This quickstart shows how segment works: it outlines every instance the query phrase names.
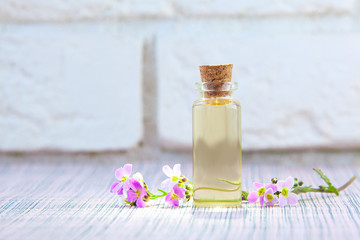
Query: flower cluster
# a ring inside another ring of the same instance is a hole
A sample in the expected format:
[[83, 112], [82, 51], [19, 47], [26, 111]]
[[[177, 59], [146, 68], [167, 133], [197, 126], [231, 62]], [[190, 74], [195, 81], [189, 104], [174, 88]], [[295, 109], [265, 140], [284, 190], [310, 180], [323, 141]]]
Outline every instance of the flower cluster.
[[[124, 203], [142, 208], [144, 208], [147, 202], [160, 198], [165, 197], [165, 202], [170, 206], [179, 206], [180, 201], [187, 202], [192, 198], [194, 191], [198, 190], [201, 188], [194, 189], [194, 185], [188, 178], [181, 174], [181, 164], [175, 164], [173, 168], [167, 165], [163, 166], [162, 170], [167, 177], [161, 184], [161, 189], [157, 189], [161, 194], [156, 195], [150, 192], [148, 187], [143, 178], [142, 174], [138, 172], [132, 175], [132, 164], [126, 164], [115, 171], [115, 177], [118, 181], [112, 184], [109, 192], [118, 194]], [[272, 178], [270, 184], [264, 184], [256, 182], [253, 184], [256, 191], [249, 193], [242, 190], [242, 200], [253, 204], [259, 200], [261, 206], [273, 206], [277, 204], [282, 207], [288, 205], [296, 205], [298, 201], [298, 194], [311, 192], [328, 193], [339, 195], [339, 192], [345, 189], [349, 186], [356, 180], [356, 176], [353, 177], [341, 187], [337, 188], [333, 186], [329, 178], [319, 169], [312, 169], [324, 180], [327, 186], [319, 186], [319, 188], [314, 188], [311, 186], [303, 186], [303, 181], [290, 177], [285, 180], [278, 181], [277, 178]], [[234, 181], [226, 179], [218, 178], [218, 180], [238, 186], [234, 189], [226, 189], [226, 191], [240, 191], [241, 185], [241, 179]], [[224, 191], [224, 189], [209, 187], [202, 187], [202, 189], [209, 189], [217, 191]]]
[[[247, 200], [251, 203], [255, 203], [259, 198], [261, 206], [273, 206], [277, 203], [282, 207], [288, 204], [291, 205], [296, 205], [298, 201], [298, 196], [292, 192], [295, 184], [294, 178], [293, 179], [291, 176], [286, 179], [287, 180], [279, 181], [274, 177], [271, 184], [262, 184], [255, 182], [253, 187], [258, 191], [252, 192], [248, 195]], [[296, 187], [298, 184], [296, 182]]]
[[189, 201], [192, 195], [192, 188], [193, 190], [192, 183], [183, 175], [181, 175], [181, 165], [179, 164], [175, 164], [172, 170], [169, 165], [165, 165], [162, 169], [164, 173], [168, 178], [163, 181], [161, 185], [161, 187], [167, 190], [168, 190], [168, 192], [166, 196], [165, 201], [169, 203], [170, 206], [179, 206], [179, 200]]
[[115, 171], [115, 176], [118, 180], [118, 182], [113, 183], [110, 190], [111, 193], [116, 193], [123, 197], [123, 201], [128, 204], [142, 208], [145, 207], [145, 202], [149, 201], [150, 195], [147, 190], [147, 187], [144, 181], [141, 173], [137, 172], [131, 177], [130, 177], [132, 170], [132, 164], [125, 164], [124, 167], [120, 168]]
[[143, 179], [142, 173], [137, 172], [131, 178], [132, 164], [126, 164], [121, 168], [117, 169], [115, 172], [115, 178], [119, 181], [112, 184], [110, 191], [112, 193], [116, 193], [121, 196], [123, 201], [127, 204], [141, 208], [145, 207], [145, 202], [156, 199], [161, 197], [165, 197], [165, 201], [171, 206], [179, 206], [180, 199], [186, 202], [190, 200], [192, 196], [193, 186], [192, 182], [188, 180], [188, 178], [181, 174], [181, 164], [175, 164], [172, 170], [169, 165], [163, 166], [163, 172], [168, 178], [161, 183], [162, 189], [157, 189], [162, 194], [156, 195], [151, 193]]

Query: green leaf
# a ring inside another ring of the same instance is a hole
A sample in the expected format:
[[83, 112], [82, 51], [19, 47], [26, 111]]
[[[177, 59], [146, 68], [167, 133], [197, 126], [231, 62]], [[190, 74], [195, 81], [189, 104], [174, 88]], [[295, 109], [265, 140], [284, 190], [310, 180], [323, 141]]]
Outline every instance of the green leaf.
[[313, 168], [314, 171], [318, 173], [323, 180], [330, 186], [332, 185], [330, 179], [321, 171], [323, 170]]
[[326, 183], [328, 185], [327, 190], [329, 190], [329, 191], [334, 193], [338, 196], [339, 196], [339, 192], [338, 192], [337, 188], [335, 188], [332, 184], [330, 180], [322, 171], [323, 170], [313, 168], [313, 170], [319, 174], [320, 176]]
[[332, 186], [330, 186], [329, 185], [328, 190], [334, 193], [338, 196], [339, 196], [339, 193], [336, 187]]

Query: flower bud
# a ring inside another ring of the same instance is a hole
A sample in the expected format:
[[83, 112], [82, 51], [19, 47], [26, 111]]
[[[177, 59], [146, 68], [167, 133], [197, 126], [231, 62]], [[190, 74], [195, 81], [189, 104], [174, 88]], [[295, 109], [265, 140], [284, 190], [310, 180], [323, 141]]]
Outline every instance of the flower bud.
[[303, 181], [301, 179], [298, 184], [300, 185], [298, 186], [302, 186], [303, 185]]
[[271, 179], [272, 184], [277, 184], [278, 180], [275, 176], [274, 178]]
[[148, 202], [150, 199], [150, 195], [145, 195], [143, 198], [144, 202]]

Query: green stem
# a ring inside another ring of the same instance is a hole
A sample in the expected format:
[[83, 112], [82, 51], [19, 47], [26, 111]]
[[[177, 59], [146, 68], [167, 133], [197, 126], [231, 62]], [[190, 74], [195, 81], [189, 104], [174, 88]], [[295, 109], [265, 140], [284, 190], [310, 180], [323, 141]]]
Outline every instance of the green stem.
[[151, 195], [150, 199], [153, 200], [157, 198], [166, 196], [167, 194], [168, 193], [160, 189], [157, 190], [160, 192], [162, 192], [162, 194], [158, 195], [153, 194], [149, 192], [147, 192]]
[[337, 189], [339, 192], [342, 191], [352, 184], [356, 179], [356, 176], [353, 176], [351, 179], [342, 186]]
[[[295, 189], [293, 192], [297, 194], [312, 192], [329, 193], [333, 193], [335, 192], [330, 190], [319, 188], [310, 188], [308, 189], [303, 189], [305, 190], [299, 189]], [[338, 192], [345, 190], [348, 187], [356, 180], [356, 176], [354, 176], [342, 186], [338, 188], [337, 189]]]

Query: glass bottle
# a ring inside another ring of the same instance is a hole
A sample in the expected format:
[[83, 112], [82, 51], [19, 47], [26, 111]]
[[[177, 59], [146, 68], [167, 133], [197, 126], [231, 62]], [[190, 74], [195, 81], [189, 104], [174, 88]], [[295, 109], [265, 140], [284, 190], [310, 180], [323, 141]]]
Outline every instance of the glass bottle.
[[237, 85], [231, 82], [232, 68], [232, 64], [225, 65], [204, 65], [200, 66], [200, 70], [202, 83], [197, 83], [201, 93], [201, 98], [193, 103], [193, 157], [194, 205], [200, 207], [231, 207], [240, 206], [242, 201], [241, 188], [241, 107], [238, 101], [232, 99], [232, 94]]

